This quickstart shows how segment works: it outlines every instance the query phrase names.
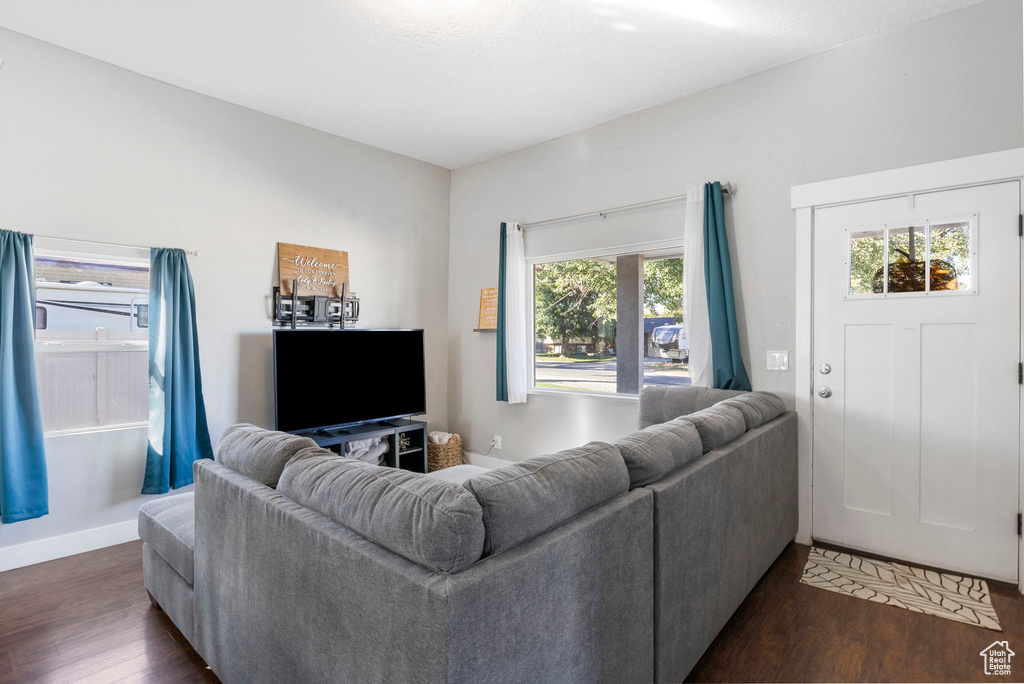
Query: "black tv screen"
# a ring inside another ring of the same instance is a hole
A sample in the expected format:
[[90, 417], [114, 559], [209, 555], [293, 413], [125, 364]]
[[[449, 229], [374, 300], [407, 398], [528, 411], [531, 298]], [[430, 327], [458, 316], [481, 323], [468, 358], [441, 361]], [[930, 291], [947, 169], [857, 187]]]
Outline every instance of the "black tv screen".
[[275, 394], [276, 426], [278, 430], [291, 432], [418, 415], [426, 413], [423, 330], [275, 330], [274, 338]]

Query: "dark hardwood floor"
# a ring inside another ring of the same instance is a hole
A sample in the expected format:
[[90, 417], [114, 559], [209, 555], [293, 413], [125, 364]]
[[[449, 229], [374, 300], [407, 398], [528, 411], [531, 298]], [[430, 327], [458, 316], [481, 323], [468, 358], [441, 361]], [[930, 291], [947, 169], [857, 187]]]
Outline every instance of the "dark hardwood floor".
[[[1013, 662], [1013, 681], [1024, 680], [1024, 602], [1012, 587], [993, 585], [993, 601], [1005, 631], [997, 633], [798, 584], [809, 547], [791, 544], [750, 595], [689, 676], [688, 681], [731, 682], [845, 682], [986, 681], [979, 652], [995, 640], [1006, 640], [1020, 653], [1021, 663]], [[141, 541], [117, 546], [0, 574], [0, 684], [31, 682], [213, 682], [218, 681], [163, 613], [151, 607], [142, 583]]]
[[[993, 604], [998, 614], [1003, 632], [991, 631], [815, 588], [798, 583], [810, 548], [792, 543], [750, 594], [691, 673], [687, 681], [698, 682], [929, 682], [1024, 681], [1024, 598], [1011, 586], [990, 583]], [[996, 640], [1008, 640], [1011, 649], [1021, 654], [1019, 663], [1011, 659], [1013, 678], [985, 677], [979, 652]]]
[[152, 607], [142, 583], [141, 542], [134, 542], [40, 564], [0, 573], [0, 684], [43, 682], [53, 683], [174, 682], [208, 682], [217, 680], [164, 613]]

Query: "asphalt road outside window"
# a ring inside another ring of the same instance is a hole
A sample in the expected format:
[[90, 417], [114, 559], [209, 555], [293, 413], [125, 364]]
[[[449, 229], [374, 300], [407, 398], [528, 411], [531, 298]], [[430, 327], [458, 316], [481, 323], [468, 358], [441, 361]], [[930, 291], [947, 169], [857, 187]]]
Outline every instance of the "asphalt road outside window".
[[[554, 358], [535, 358], [535, 386], [541, 388], [574, 390], [607, 393], [616, 393], [616, 363], [614, 359], [599, 361], [583, 361]], [[690, 385], [688, 365], [684, 363], [670, 363], [661, 358], [646, 357], [644, 361], [644, 385]]]

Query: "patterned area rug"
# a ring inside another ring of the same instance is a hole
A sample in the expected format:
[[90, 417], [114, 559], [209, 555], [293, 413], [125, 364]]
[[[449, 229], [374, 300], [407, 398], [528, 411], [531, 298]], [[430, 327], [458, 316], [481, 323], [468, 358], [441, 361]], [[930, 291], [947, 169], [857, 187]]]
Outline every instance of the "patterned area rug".
[[987, 583], [983, 580], [922, 569], [897, 563], [879, 561], [830, 550], [812, 547], [800, 582], [819, 588], [946, 619], [998, 631], [1002, 631], [990, 597]]

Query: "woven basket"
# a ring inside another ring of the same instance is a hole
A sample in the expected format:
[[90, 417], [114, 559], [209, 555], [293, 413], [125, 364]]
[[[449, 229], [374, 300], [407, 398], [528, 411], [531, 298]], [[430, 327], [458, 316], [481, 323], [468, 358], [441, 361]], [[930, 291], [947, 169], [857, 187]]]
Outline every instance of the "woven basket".
[[463, 464], [461, 437], [455, 435], [445, 444], [438, 444], [428, 443], [428, 472], [432, 472], [443, 469]]

